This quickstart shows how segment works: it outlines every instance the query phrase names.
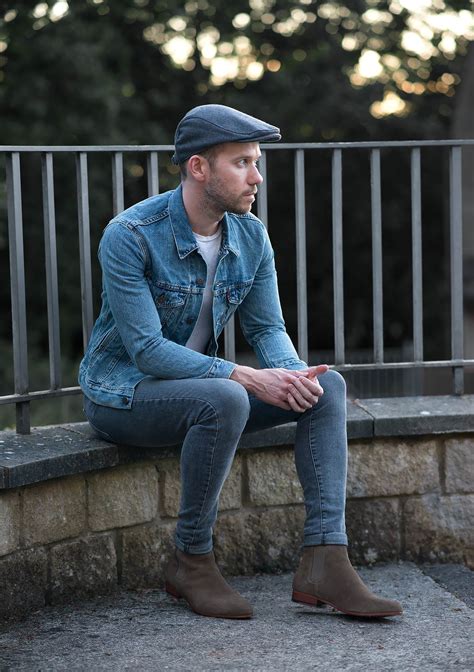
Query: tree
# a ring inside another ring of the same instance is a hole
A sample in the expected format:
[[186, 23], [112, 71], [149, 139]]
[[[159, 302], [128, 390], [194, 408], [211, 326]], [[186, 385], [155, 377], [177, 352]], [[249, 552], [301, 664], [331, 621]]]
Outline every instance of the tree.
[[[229, 104], [278, 124], [288, 141], [438, 138], [448, 134], [463, 57], [474, 30], [469, 1], [431, 2], [396, 0], [315, 3], [308, 0], [249, 0], [248, 6], [234, 0], [222, 4], [208, 0], [95, 0], [27, 2], [7, 2], [0, 19], [0, 144], [64, 144], [171, 143], [177, 119], [194, 105], [210, 102]], [[367, 174], [360, 172], [366, 158], [348, 154], [344, 162], [344, 181], [347, 337], [350, 347], [368, 347], [371, 341], [370, 268], [370, 221]], [[309, 265], [310, 311], [314, 336], [312, 347], [332, 348], [332, 265], [330, 251], [330, 161], [321, 154], [307, 159], [308, 211], [308, 249], [317, 262]], [[68, 357], [78, 361], [82, 342], [79, 320], [77, 245], [74, 167], [71, 158], [56, 159], [55, 175], [63, 347]], [[32, 311], [30, 339], [43, 357], [48, 349], [43, 282], [42, 228], [39, 156], [22, 161], [28, 298]], [[409, 237], [409, 188], [406, 159], [398, 161], [383, 162], [384, 241], [390, 252], [385, 261], [385, 285], [397, 287], [401, 297], [410, 294], [411, 275], [407, 270], [406, 248]], [[270, 156], [270, 224], [280, 272], [280, 282], [290, 331], [295, 331], [294, 274], [286, 259], [294, 241], [292, 169], [288, 170], [288, 155]], [[90, 190], [93, 247], [112, 212], [109, 157], [90, 159]], [[431, 226], [424, 231], [426, 250], [435, 252], [442, 232], [443, 191], [430, 192], [429, 185], [445, 179], [436, 160], [424, 162], [425, 187], [424, 214]], [[437, 273], [437, 256], [425, 264], [427, 331], [434, 334], [428, 349], [437, 352], [443, 345], [438, 329], [430, 328], [445, 297]], [[387, 302], [386, 342], [397, 346], [410, 337], [410, 303], [402, 300]], [[5, 193], [0, 194], [0, 305], [3, 315], [9, 312], [8, 260]], [[125, 163], [126, 203], [131, 203], [147, 195], [141, 158], [130, 156]], [[176, 185], [177, 174], [169, 164], [160, 170], [163, 189]], [[95, 289], [98, 302], [101, 276], [95, 263]], [[9, 341], [8, 324], [2, 320], [0, 339]], [[360, 268], [368, 277], [362, 284]]]

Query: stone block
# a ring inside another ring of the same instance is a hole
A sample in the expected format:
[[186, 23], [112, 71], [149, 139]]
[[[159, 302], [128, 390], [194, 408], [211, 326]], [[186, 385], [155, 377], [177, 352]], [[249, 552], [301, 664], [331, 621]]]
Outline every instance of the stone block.
[[235, 455], [230, 473], [225, 482], [219, 500], [219, 511], [225, 511], [240, 508], [241, 504], [242, 476], [242, 457], [239, 455]]
[[97, 535], [97, 536], [61, 543], [50, 549], [50, 583], [47, 598], [48, 603], [55, 604], [67, 602], [73, 599], [88, 597], [113, 592], [117, 587], [117, 580], [116, 553], [111, 535]]
[[254, 505], [261, 506], [292, 504], [303, 502], [303, 492], [296, 472], [293, 448], [288, 448], [252, 453], [247, 456], [248, 488], [250, 503]]
[[[179, 460], [170, 460], [164, 460], [158, 463], [158, 469], [160, 473], [161, 498], [160, 507], [161, 516], [178, 517], [181, 489]], [[222, 511], [239, 508], [241, 504], [241, 487], [242, 459], [240, 455], [236, 455], [230, 473], [225, 482], [219, 500], [219, 510]]]
[[161, 460], [157, 466], [160, 478], [160, 515], [168, 517], [177, 517], [179, 509], [181, 487], [180, 484], [180, 468], [178, 459]]
[[11, 554], [0, 559], [0, 584], [1, 588], [0, 611], [0, 619], [16, 618], [44, 606], [47, 583], [47, 558], [46, 551], [42, 548], [35, 548]]
[[445, 485], [447, 493], [470, 493], [474, 492], [474, 436], [449, 439], [445, 441]]
[[397, 560], [400, 556], [401, 539], [399, 503], [397, 499], [387, 499], [360, 500], [348, 500], [346, 507], [346, 524], [349, 541], [349, 551], [352, 561], [358, 564], [368, 564], [379, 561]]
[[0, 556], [10, 553], [17, 549], [19, 545], [20, 523], [20, 498], [19, 493], [0, 493]]
[[462, 562], [472, 556], [472, 552], [474, 548], [474, 495], [428, 495], [418, 498], [412, 498], [407, 501], [404, 508], [404, 523], [405, 545], [407, 558], [418, 561], [432, 561], [439, 560], [443, 561]]
[[122, 548], [121, 585], [127, 589], [148, 588], [156, 588], [163, 584], [164, 571], [166, 564], [174, 549], [174, 523], [164, 523], [160, 524], [152, 523], [135, 528], [130, 528], [121, 532]]
[[86, 502], [85, 483], [82, 476], [54, 480], [25, 488], [23, 495], [23, 528], [24, 544], [29, 545], [40, 543], [48, 543], [77, 536], [85, 529], [86, 519]]
[[150, 521], [156, 516], [158, 503], [158, 476], [154, 465], [135, 465], [120, 467], [109, 471], [96, 473], [87, 477], [88, 489], [88, 499], [89, 525], [91, 530], [98, 531], [134, 525]]
[[257, 512], [230, 512], [220, 515], [215, 526], [214, 539], [216, 558], [223, 572], [228, 575], [251, 574], [258, 572], [267, 572], [288, 571], [294, 569], [297, 564], [303, 540], [303, 528], [305, 513], [302, 504], [284, 507], [277, 507]]
[[371, 497], [420, 494], [440, 491], [438, 448], [436, 441], [426, 440], [411, 440], [405, 441], [394, 439], [376, 439], [369, 443], [355, 443], [350, 445], [349, 454], [348, 479], [348, 497]]

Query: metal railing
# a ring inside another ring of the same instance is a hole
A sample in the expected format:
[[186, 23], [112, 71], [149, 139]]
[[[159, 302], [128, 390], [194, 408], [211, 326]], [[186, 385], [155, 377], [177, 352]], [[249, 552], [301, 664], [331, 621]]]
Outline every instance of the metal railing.
[[[332, 214], [334, 333], [335, 368], [341, 371], [419, 367], [451, 367], [453, 374], [453, 390], [456, 395], [464, 392], [464, 367], [474, 364], [474, 360], [464, 359], [463, 340], [462, 175], [462, 147], [474, 145], [474, 140], [429, 141], [273, 144], [264, 145], [259, 165], [264, 181], [257, 194], [258, 216], [268, 226], [267, 177], [267, 152], [291, 150], [294, 154], [297, 296], [298, 351], [302, 359], [308, 359], [307, 270], [306, 266], [305, 155], [310, 151], [332, 150]], [[0, 405], [14, 404], [16, 408], [16, 425], [18, 433], [30, 433], [30, 403], [35, 400], [82, 393], [79, 387], [62, 387], [61, 375], [58, 282], [54, 194], [53, 155], [60, 153], [74, 154], [76, 159], [77, 200], [81, 282], [82, 328], [84, 349], [88, 342], [93, 324], [93, 304], [88, 176], [88, 155], [97, 152], [109, 154], [112, 158], [111, 177], [114, 215], [124, 209], [123, 153], [145, 153], [147, 160], [147, 186], [149, 196], [160, 193], [158, 159], [160, 154], [170, 155], [173, 145], [118, 146], [0, 146], [0, 155], [5, 155], [10, 264], [14, 376], [14, 393], [0, 397]], [[411, 154], [411, 177], [413, 312], [413, 361], [384, 362], [381, 168], [380, 151], [387, 148], [406, 148]], [[372, 222], [373, 330], [373, 362], [360, 364], [346, 362], [344, 324], [343, 269], [342, 154], [353, 149], [366, 150], [370, 155], [371, 214]], [[424, 361], [421, 223], [421, 173], [420, 152], [423, 147], [447, 147], [449, 151], [451, 342], [451, 359]], [[22, 192], [20, 156], [33, 153], [41, 153], [46, 271], [50, 374], [49, 390], [31, 391], [29, 385], [24, 251], [23, 242]], [[232, 319], [225, 327], [225, 358], [235, 360], [235, 331]]]

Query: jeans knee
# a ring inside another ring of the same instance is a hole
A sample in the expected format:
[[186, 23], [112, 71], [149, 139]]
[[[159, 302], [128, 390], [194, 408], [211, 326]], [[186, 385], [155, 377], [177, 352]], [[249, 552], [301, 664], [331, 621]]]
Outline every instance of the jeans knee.
[[346, 383], [341, 374], [334, 370], [330, 370], [320, 377], [319, 381], [324, 391], [322, 399], [325, 403], [332, 401], [335, 403], [345, 403], [346, 399]]
[[244, 427], [248, 419], [250, 412], [250, 403], [247, 391], [241, 384], [233, 380], [227, 379], [215, 379], [215, 383], [212, 387], [212, 396], [210, 396], [209, 401], [214, 408], [219, 417], [220, 421], [225, 423], [229, 422], [233, 424], [239, 423]]

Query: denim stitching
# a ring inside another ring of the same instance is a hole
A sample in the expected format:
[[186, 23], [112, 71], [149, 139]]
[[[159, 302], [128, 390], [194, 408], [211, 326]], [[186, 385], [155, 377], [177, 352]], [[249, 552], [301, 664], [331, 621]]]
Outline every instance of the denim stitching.
[[314, 469], [316, 480], [318, 487], [319, 493], [320, 515], [321, 534], [322, 540], [324, 543], [325, 529], [325, 516], [323, 502], [323, 494], [319, 469], [319, 461], [316, 465], [316, 459], [315, 455], [313, 451], [313, 447], [311, 439], [313, 432], [311, 432], [313, 420], [313, 416], [315, 415], [315, 411], [313, 409], [310, 415], [309, 426], [309, 432], [308, 444]]

